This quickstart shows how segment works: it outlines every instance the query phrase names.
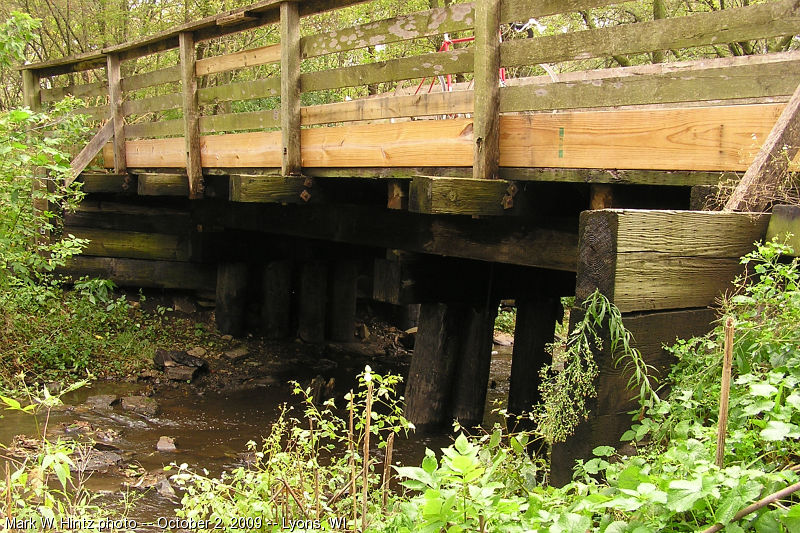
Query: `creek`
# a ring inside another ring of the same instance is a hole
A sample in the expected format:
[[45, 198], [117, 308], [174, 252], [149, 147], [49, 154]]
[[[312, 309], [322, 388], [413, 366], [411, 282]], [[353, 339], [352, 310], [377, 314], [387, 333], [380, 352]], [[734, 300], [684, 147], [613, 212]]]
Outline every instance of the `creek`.
[[[92, 436], [102, 435], [107, 445], [102, 448], [112, 450], [123, 458], [121, 466], [93, 472], [85, 482], [87, 488], [98, 493], [111, 504], [118, 505], [127, 484], [134, 485], [140, 480], [160, 474], [165, 465], [186, 463], [194, 470], [205, 469], [214, 477], [245, 462], [248, 441], [260, 442], [283, 404], [298, 406], [299, 402], [285, 379], [276, 383], [256, 388], [212, 390], [185, 383], [160, 387], [139, 383], [98, 382], [63, 396], [64, 406], [52, 411], [48, 423], [48, 436], [79, 436], [81, 431]], [[141, 524], [173, 516], [180, 499], [180, 492], [170, 498], [154, 489], [143, 492], [131, 489], [138, 499], [127, 516]], [[511, 347], [495, 346], [489, 383], [485, 424], [498, 420], [491, 412], [496, 401], [506, 402], [511, 361]], [[412, 434], [395, 442], [395, 461], [406, 465], [419, 465], [427, 447], [436, 451], [452, 442], [451, 432], [444, 431], [438, 434], [420, 436]], [[18, 435], [35, 436], [44, 423], [44, 413], [36, 417], [18, 412], [5, 411], [0, 426], [0, 444], [7, 445]], [[119, 405], [102, 408], [92, 405], [92, 399], [102, 395], [125, 397], [151, 393], [158, 403], [158, 413], [151, 416], [121, 409]], [[341, 398], [348, 390], [356, 373], [342, 370], [336, 377], [335, 397]], [[161, 436], [173, 437], [178, 449], [173, 452], [157, 452], [156, 444]], [[159, 530], [140, 526], [139, 530]]]

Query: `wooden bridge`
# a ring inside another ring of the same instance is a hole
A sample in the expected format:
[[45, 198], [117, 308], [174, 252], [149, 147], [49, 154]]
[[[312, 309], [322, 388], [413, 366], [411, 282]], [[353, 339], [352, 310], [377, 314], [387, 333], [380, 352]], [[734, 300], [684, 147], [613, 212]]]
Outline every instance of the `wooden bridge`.
[[[306, 341], [352, 340], [356, 296], [402, 305], [421, 303], [419, 334], [406, 391], [408, 417], [419, 426], [437, 426], [456, 417], [469, 424], [482, 420], [491, 348], [491, 327], [499, 298], [515, 298], [519, 310], [509, 403], [511, 411], [527, 410], [537, 400], [538, 369], [546, 363], [562, 296], [585, 297], [598, 287], [618, 305], [647, 360], [664, 368], [669, 362], [661, 343], [706, 330], [714, 314], [708, 309], [740, 269], [738, 258], [766, 233], [770, 216], [702, 211], [703, 202], [723, 178], [735, 179], [747, 170], [800, 82], [800, 52], [793, 51], [592, 70], [592, 59], [659, 53], [696, 57], [726, 44], [800, 34], [800, 2], [780, 0], [745, 7], [518, 39], [497, 39], [507, 23], [569, 14], [619, 3], [612, 0], [478, 0], [327, 31], [323, 11], [345, 9], [363, 0], [264, 0], [259, 3], [96, 52], [23, 67], [26, 102], [34, 109], [69, 94], [87, 99], [85, 112], [98, 121], [98, 133], [73, 159], [73, 174], [88, 195], [78, 212], [65, 214], [65, 231], [92, 241], [71, 266], [73, 273], [105, 275], [124, 285], [215, 291], [219, 329], [235, 334], [258, 328], [272, 338], [297, 334]], [[601, 354], [601, 375], [591, 417], [570, 441], [553, 449], [554, 481], [567, 479], [573, 457], [586, 455], [598, 443], [616, 443], [628, 420], [627, 379]], [[551, 74], [499, 79], [500, 68], [519, 73], [542, 64]], [[474, 42], [434, 52], [450, 36], [474, 36]], [[246, 35], [247, 48], [229, 50], [234, 35]], [[416, 56], [401, 45], [428, 43]], [[347, 64], [356, 52], [373, 62]], [[301, 27], [302, 16], [317, 22]]]

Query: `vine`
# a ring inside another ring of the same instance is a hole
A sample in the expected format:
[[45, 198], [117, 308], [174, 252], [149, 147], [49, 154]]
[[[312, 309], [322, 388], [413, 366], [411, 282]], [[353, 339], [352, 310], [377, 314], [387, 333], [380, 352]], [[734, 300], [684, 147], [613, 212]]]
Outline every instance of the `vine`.
[[596, 289], [581, 305], [582, 316], [564, 342], [562, 353], [556, 359], [554, 350], [553, 364], [542, 369], [540, 391], [543, 400], [535, 416], [541, 435], [550, 442], [562, 442], [573, 433], [578, 424], [588, 417], [587, 400], [596, 396], [595, 382], [600, 370], [595, 360], [595, 353], [604, 350], [603, 336], [607, 335], [610, 353], [614, 359], [615, 366], [623, 365], [623, 372], [630, 373], [628, 388], [638, 388], [638, 397], [642, 407], [649, 407], [659, 401], [651, 375], [652, 367], [645, 362], [640, 351], [632, 346], [632, 334], [624, 327], [620, 310]]

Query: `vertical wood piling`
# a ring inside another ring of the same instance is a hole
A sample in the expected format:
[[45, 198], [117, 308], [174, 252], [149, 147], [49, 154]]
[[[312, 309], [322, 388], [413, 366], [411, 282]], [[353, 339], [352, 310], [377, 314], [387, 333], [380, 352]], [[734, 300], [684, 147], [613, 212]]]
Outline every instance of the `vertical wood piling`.
[[455, 367], [460, 347], [460, 336], [463, 332], [463, 310], [461, 306], [442, 303], [423, 303], [420, 309], [419, 326], [405, 394], [406, 402], [405, 417], [421, 431], [429, 431], [439, 428], [449, 421], [450, 411], [450, 398]]
[[278, 260], [269, 262], [264, 269], [262, 277], [262, 289], [263, 293], [262, 310], [262, 326], [266, 337], [270, 339], [287, 338], [290, 334], [290, 318], [292, 283], [292, 263], [288, 260]]
[[334, 262], [332, 271], [330, 293], [331, 298], [329, 307], [330, 315], [329, 321], [330, 337], [333, 341], [349, 342], [354, 340], [358, 269], [355, 261], [346, 259], [340, 259]]
[[451, 416], [466, 427], [472, 427], [483, 422], [491, 360], [493, 327], [497, 311], [496, 302], [487, 305], [471, 306], [466, 309], [459, 358], [455, 369]]
[[218, 264], [216, 294], [216, 320], [219, 331], [224, 334], [229, 334], [235, 337], [243, 336], [244, 330], [244, 318], [246, 299], [248, 275], [248, 264], [241, 262], [223, 262]]
[[298, 317], [298, 337], [305, 342], [312, 343], [320, 343], [325, 341], [325, 335], [327, 298], [327, 268], [325, 264], [319, 261], [308, 261], [301, 266], [299, 288]]
[[535, 300], [518, 300], [515, 332], [508, 403], [508, 411], [512, 415], [509, 421], [509, 428], [513, 431], [527, 431], [535, 429], [532, 422], [526, 419], [517, 420], [517, 416], [529, 412], [541, 399], [539, 391], [540, 371], [543, 366], [550, 363], [551, 357], [546, 345], [553, 343], [554, 339], [556, 322], [561, 313], [561, 305], [558, 298], [543, 297]]

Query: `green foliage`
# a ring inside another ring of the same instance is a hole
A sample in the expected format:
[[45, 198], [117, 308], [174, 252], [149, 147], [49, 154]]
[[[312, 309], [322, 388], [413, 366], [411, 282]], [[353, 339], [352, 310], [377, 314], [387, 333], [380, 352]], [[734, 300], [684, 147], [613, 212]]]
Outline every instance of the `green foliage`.
[[[0, 114], [0, 231], [0, 305], [9, 297], [18, 298], [21, 292], [40, 301], [48, 296], [49, 285], [47, 275], [73, 255], [79, 252], [85, 242], [70, 235], [57, 237], [57, 211], [48, 209], [34, 209], [34, 203], [56, 206], [61, 209], [70, 209], [81, 199], [80, 191], [75, 187], [65, 188], [62, 184], [69, 171], [70, 158], [66, 150], [81, 139], [86, 132], [84, 116], [68, 113], [78, 102], [68, 99], [56, 105], [51, 113], [36, 113], [26, 109], [16, 109]], [[42, 186], [36, 187], [37, 175]], [[53, 236], [49, 239], [42, 236], [48, 233]]]
[[586, 401], [596, 395], [595, 382], [599, 371], [594, 355], [604, 349], [602, 338], [603, 332], [607, 333], [609, 340], [608, 351], [615, 360], [615, 365], [623, 364], [623, 371], [631, 375], [627, 388], [638, 387], [638, 394], [641, 404], [650, 406], [659, 401], [648, 372], [649, 368], [642, 358], [641, 353], [631, 345], [632, 340], [630, 332], [624, 327], [620, 310], [598, 291], [596, 291], [583, 302], [582, 309], [572, 311], [582, 313], [582, 317], [568, 336], [557, 358], [551, 366], [542, 369], [540, 390], [543, 401], [534, 416], [540, 433], [550, 442], [559, 442], [565, 440], [579, 423], [588, 416]]
[[[364, 456], [360, 453], [366, 434], [368, 419], [370, 435], [379, 448], [386, 446], [388, 435], [407, 431], [411, 426], [401, 415], [401, 407], [394, 394], [400, 377], [375, 375], [368, 366], [360, 377], [361, 386], [358, 393], [351, 393], [346, 396], [350, 413], [349, 420], [336, 414], [333, 399], [318, 405], [312, 397], [310, 388], [304, 390], [295, 384], [295, 390], [304, 400], [304, 421], [291, 417], [291, 409], [285, 406], [259, 449], [251, 442], [257, 461], [253, 467], [236, 469], [218, 479], [191, 472], [182, 464], [173, 479], [187, 488], [178, 516], [198, 520], [209, 520], [212, 528], [216, 523], [229, 530], [238, 529], [230, 524], [236, 518], [251, 518], [247, 530], [280, 531], [290, 518], [319, 520], [324, 516], [352, 516], [352, 509], [357, 508], [360, 514], [363, 483]], [[374, 460], [367, 464], [368, 513], [378, 515], [381, 507], [380, 477]], [[340, 453], [344, 446], [349, 451]]]
[[16, 11], [12, 11], [8, 20], [0, 25], [0, 67], [10, 67], [13, 63], [23, 61], [26, 44], [32, 40], [34, 36], [34, 31], [40, 28], [42, 22], [37, 19], [32, 18], [29, 14]]
[[513, 335], [515, 328], [517, 311], [515, 307], [508, 310], [504, 310], [500, 308], [496, 317], [494, 326], [494, 330]]

